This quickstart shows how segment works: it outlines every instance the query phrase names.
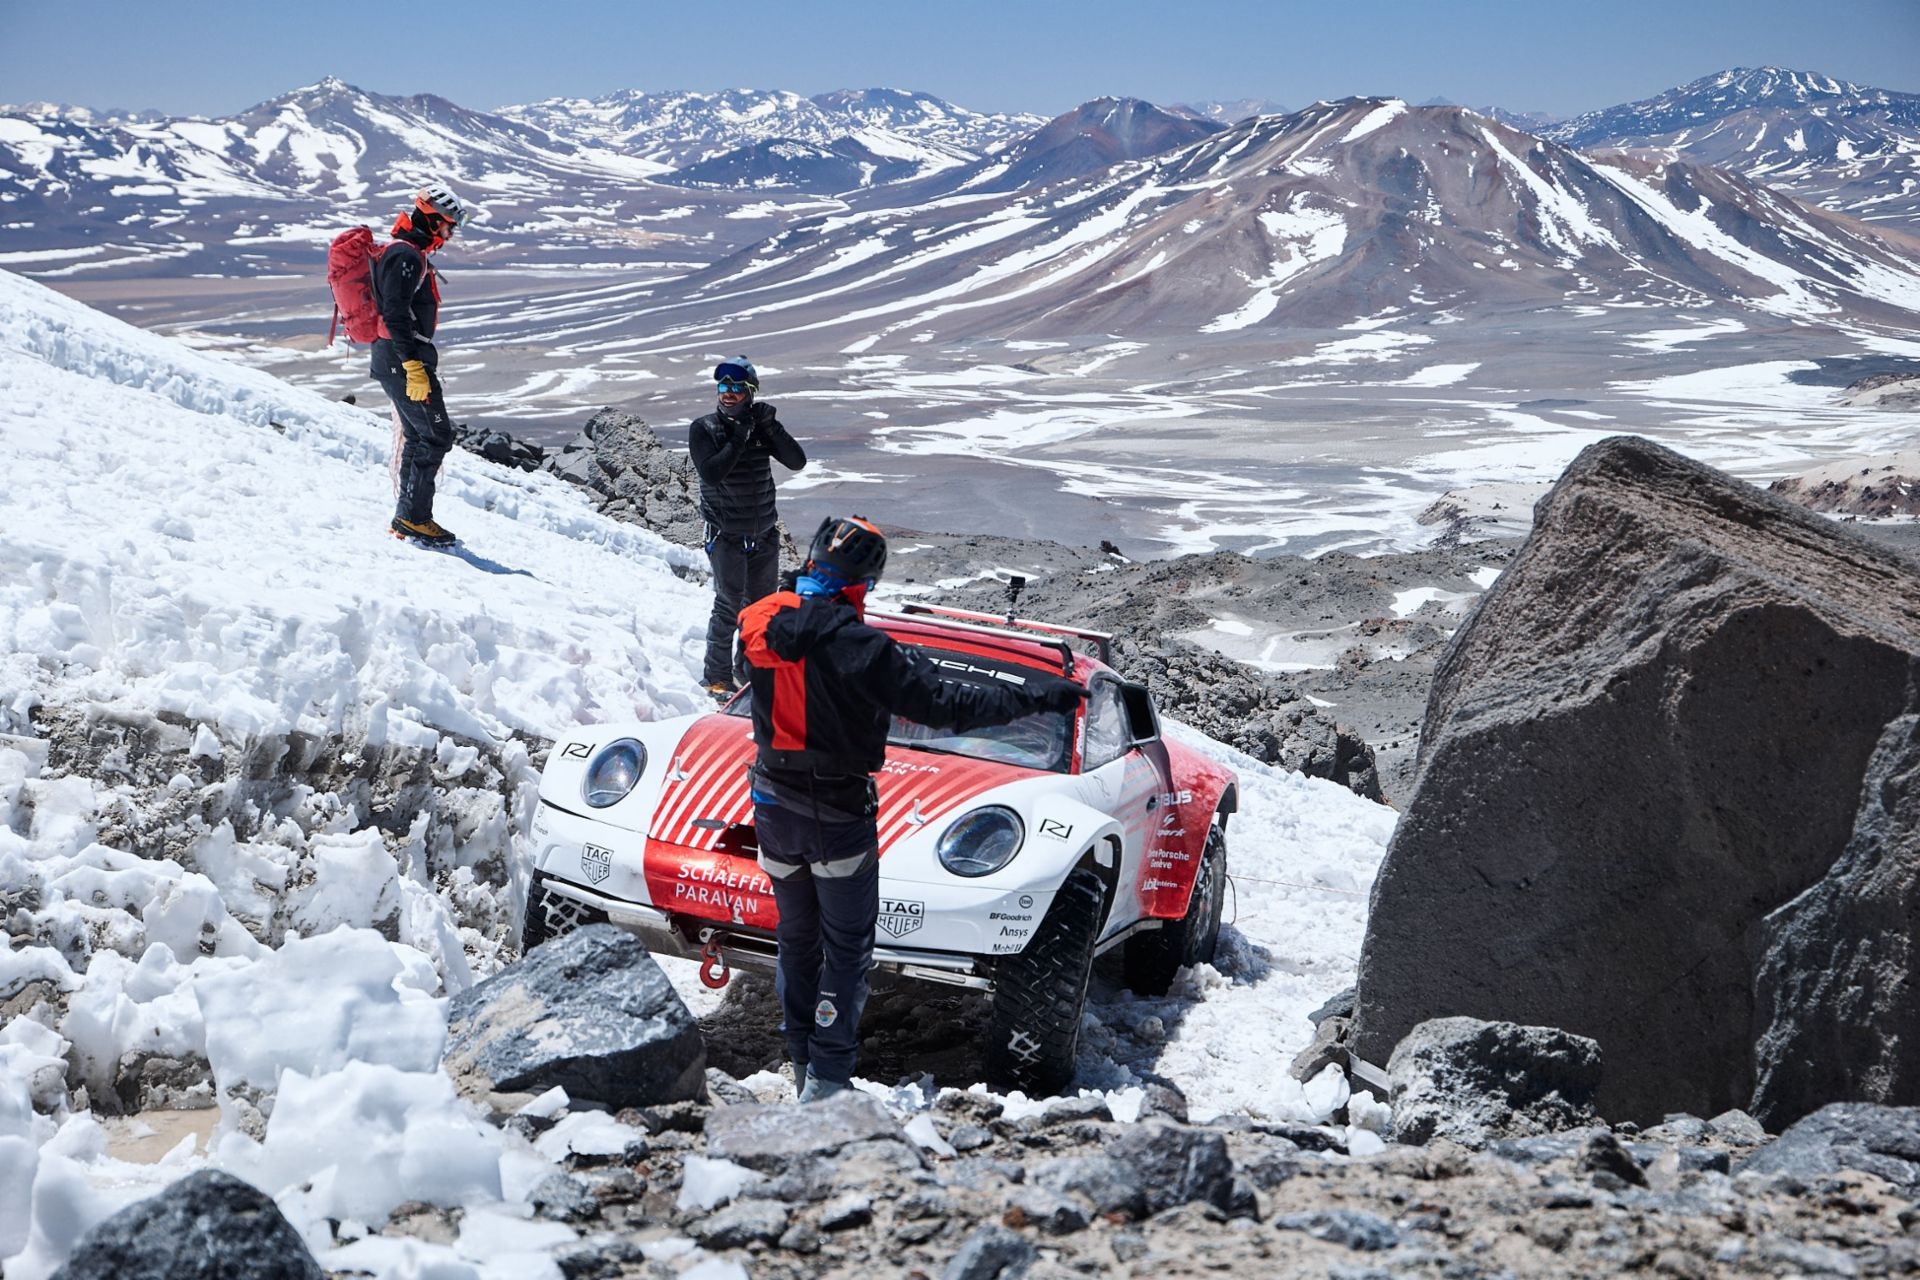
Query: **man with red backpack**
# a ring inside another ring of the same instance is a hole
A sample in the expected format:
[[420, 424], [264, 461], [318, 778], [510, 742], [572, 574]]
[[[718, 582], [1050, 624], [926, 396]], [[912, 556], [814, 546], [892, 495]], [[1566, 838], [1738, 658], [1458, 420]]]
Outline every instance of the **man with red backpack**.
[[370, 285], [380, 321], [371, 354], [371, 373], [391, 398], [404, 433], [397, 474], [397, 503], [391, 526], [394, 535], [432, 546], [449, 546], [457, 539], [432, 517], [437, 473], [455, 438], [437, 371], [437, 352], [433, 342], [439, 304], [437, 277], [427, 257], [447, 243], [469, 216], [465, 204], [445, 184], [434, 181], [418, 192], [412, 208], [401, 212], [392, 229], [392, 242], [373, 260]]

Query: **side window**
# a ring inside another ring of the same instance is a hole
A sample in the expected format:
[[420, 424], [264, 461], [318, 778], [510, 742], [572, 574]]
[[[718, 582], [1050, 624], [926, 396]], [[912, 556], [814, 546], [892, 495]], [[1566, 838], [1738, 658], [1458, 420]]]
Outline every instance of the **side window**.
[[1097, 680], [1090, 691], [1085, 724], [1082, 771], [1089, 772], [1113, 761], [1125, 754], [1129, 741], [1126, 718], [1119, 685], [1115, 680]]

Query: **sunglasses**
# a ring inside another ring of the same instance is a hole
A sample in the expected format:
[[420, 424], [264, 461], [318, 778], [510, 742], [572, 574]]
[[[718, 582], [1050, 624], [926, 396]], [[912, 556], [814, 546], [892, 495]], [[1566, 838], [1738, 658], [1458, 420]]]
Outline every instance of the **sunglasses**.
[[753, 384], [741, 381], [719, 380], [717, 384], [717, 389], [720, 394], [743, 394], [753, 390]]

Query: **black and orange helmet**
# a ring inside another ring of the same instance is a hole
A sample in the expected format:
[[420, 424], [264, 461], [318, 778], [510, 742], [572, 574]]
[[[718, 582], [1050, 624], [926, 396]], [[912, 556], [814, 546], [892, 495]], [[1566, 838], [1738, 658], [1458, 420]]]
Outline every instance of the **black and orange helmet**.
[[881, 578], [887, 561], [888, 550], [885, 536], [871, 521], [859, 516], [825, 518], [814, 536], [808, 554], [808, 570], [823, 569], [848, 583]]

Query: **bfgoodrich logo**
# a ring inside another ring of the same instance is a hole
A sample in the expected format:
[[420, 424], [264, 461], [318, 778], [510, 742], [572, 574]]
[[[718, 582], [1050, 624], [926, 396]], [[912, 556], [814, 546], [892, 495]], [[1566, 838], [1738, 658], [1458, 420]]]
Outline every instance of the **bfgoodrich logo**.
[[610, 850], [593, 844], [585, 844], [581, 856], [581, 864], [585, 875], [593, 883], [597, 884], [606, 880], [610, 874], [612, 854]]
[[899, 938], [920, 928], [924, 918], [924, 903], [918, 901], [898, 900], [881, 898], [878, 925], [891, 936]]

